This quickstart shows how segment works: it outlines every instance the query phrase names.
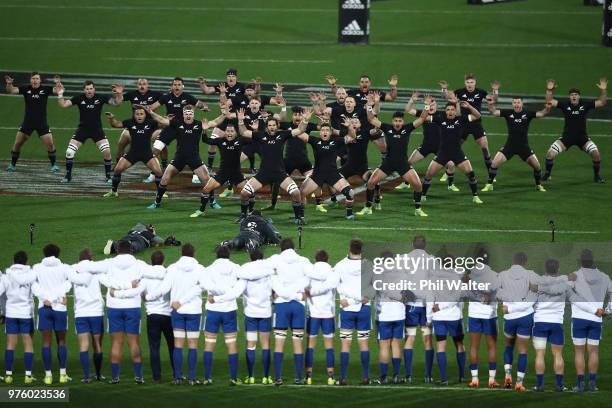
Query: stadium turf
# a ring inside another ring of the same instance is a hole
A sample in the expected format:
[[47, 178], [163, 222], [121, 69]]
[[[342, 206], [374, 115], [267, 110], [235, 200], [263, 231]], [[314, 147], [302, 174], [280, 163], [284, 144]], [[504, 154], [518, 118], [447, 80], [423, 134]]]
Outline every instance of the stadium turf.
[[[391, 73], [400, 75], [400, 88], [438, 89], [437, 80], [447, 79], [453, 88], [461, 87], [463, 73], [475, 72], [483, 89], [494, 79], [502, 81], [502, 94], [543, 95], [545, 79], [552, 77], [559, 82], [559, 96], [572, 86], [581, 88], [585, 96], [597, 96], [596, 81], [612, 64], [610, 51], [600, 47], [601, 9], [583, 7], [581, 1], [532, 0], [485, 7], [466, 6], [464, 0], [428, 1], [424, 0], [372, 2], [370, 46], [337, 46], [337, 2], [329, 0], [313, 0], [308, 2], [266, 1], [207, 1], [147, 2], [134, 0], [98, 2], [91, 0], [77, 2], [36, 0], [26, 3], [5, 1], [0, 6], [5, 19], [0, 29], [0, 72], [37, 70], [46, 72], [100, 74], [223, 78], [227, 67], [237, 67], [241, 82], [261, 75], [265, 81], [325, 86], [323, 76], [333, 72], [343, 85], [355, 86], [361, 73], [369, 73], [375, 87], [384, 87]], [[395, 242], [407, 240], [417, 232], [436, 242], [541, 242], [549, 240], [548, 221], [554, 219], [558, 228], [557, 240], [565, 242], [610, 242], [612, 235], [609, 219], [610, 186], [593, 184], [590, 159], [575, 148], [557, 158], [552, 181], [546, 184], [547, 193], [534, 192], [531, 171], [518, 157], [501, 167], [494, 192], [481, 194], [485, 205], [473, 207], [464, 175], [455, 177], [461, 193], [451, 193], [435, 180], [424, 208], [430, 218], [413, 219], [411, 192], [389, 190], [391, 183], [384, 188], [383, 211], [352, 223], [344, 220], [342, 206], [322, 216], [311, 203], [305, 210], [309, 225], [304, 228], [302, 254], [312, 257], [316, 249], [325, 247], [334, 263], [344, 256], [348, 240], [357, 235], [369, 242]], [[561, 406], [605, 405], [612, 391], [612, 356], [609, 329], [605, 327], [600, 356], [599, 394], [570, 395], [469, 391], [464, 384], [443, 389], [419, 386], [424, 361], [418, 339], [414, 374], [418, 386], [369, 388], [247, 387], [228, 389], [225, 346], [219, 341], [214, 364], [215, 386], [196, 389], [166, 385], [131, 385], [131, 366], [127, 357], [122, 364], [122, 383], [113, 387], [101, 384], [81, 385], [76, 338], [71, 331], [69, 347], [72, 401], [88, 406], [141, 405], [258, 403], [273, 406], [344, 405], [348, 406], [426, 404]], [[224, 208], [194, 220], [187, 217], [198, 206], [197, 188], [191, 186], [192, 199], [166, 199], [163, 209], [152, 212], [146, 209], [153, 196], [107, 200], [96, 197], [46, 196], [49, 181], [41, 182], [37, 190], [26, 195], [0, 194], [2, 243], [0, 266], [9, 266], [14, 251], [25, 247], [36, 262], [45, 242], [59, 243], [64, 261], [72, 262], [83, 245], [91, 246], [99, 260], [107, 238], [118, 238], [138, 221], [154, 223], [161, 235], [175, 234], [179, 240], [196, 244], [198, 259], [205, 265], [213, 259], [213, 246], [236, 233], [237, 228], [232, 222], [240, 209], [235, 198], [220, 201]], [[22, 97], [1, 97], [0, 102], [0, 158], [7, 159], [23, 110]], [[77, 119], [76, 109], [60, 110], [53, 99], [49, 101], [49, 116], [60, 161]], [[532, 121], [529, 142], [541, 161], [549, 145], [560, 133], [563, 121], [555, 118]], [[602, 176], [610, 176], [608, 165], [612, 143], [609, 120], [589, 122], [589, 131], [602, 153]], [[506, 139], [503, 119], [483, 118], [492, 154]], [[296, 227], [287, 220], [292, 213], [290, 205], [283, 201], [271, 216], [283, 235], [296, 237]], [[77, 153], [74, 176], [77, 180], [82, 162], [103, 166], [95, 146], [89, 142]], [[480, 151], [471, 138], [464, 147], [474, 166], [482, 188], [486, 174]], [[22, 159], [46, 160], [46, 153], [34, 135], [22, 150]], [[566, 382], [573, 385], [575, 376], [569, 326], [566, 331]], [[324, 383], [322, 343], [315, 358], [315, 384]], [[361, 373], [355, 344], [348, 378], [355, 384]], [[293, 377], [291, 354], [287, 348], [284, 370], [285, 380]], [[376, 341], [372, 339], [372, 378], [378, 375]], [[531, 348], [526, 385], [534, 385], [533, 352]], [[454, 348], [448, 347], [450, 381], [455, 377]], [[144, 371], [149, 381], [146, 335], [142, 335]], [[35, 376], [42, 380], [39, 346], [35, 348]], [[34, 246], [29, 245], [28, 224], [37, 224]], [[105, 374], [109, 374], [110, 339], [105, 342]], [[163, 250], [170, 262], [179, 257], [176, 247]], [[129, 106], [111, 109], [119, 118], [128, 115]], [[416, 131], [410, 143], [410, 151], [421, 142], [421, 132]], [[371, 147], [370, 165], [378, 165], [379, 154]], [[107, 132], [114, 150], [119, 131]], [[170, 378], [168, 358], [164, 357], [164, 379]], [[421, 176], [430, 160], [424, 160], [416, 166]], [[22, 373], [19, 347], [14, 372]], [[609, 109], [594, 115], [601, 119], [610, 119]], [[12, 183], [19, 184], [20, 171], [9, 176]], [[498, 362], [498, 380], [502, 375], [501, 347]], [[548, 373], [545, 383], [551, 388], [555, 378]], [[263, 207], [268, 197], [260, 196], [257, 207]], [[247, 258], [241, 253], [234, 258], [241, 262]], [[4, 349], [4, 336], [0, 336], [0, 348]], [[241, 350], [241, 374], [245, 367]], [[131, 171], [145, 173], [142, 166]]]

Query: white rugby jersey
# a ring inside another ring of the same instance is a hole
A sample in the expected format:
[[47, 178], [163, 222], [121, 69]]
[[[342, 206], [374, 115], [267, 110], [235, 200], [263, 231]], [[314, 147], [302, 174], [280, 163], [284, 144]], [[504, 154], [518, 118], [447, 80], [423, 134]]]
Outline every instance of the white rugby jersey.
[[303, 305], [305, 305], [303, 298], [304, 289], [309, 286], [310, 280], [307, 275], [312, 267], [312, 265], [308, 259], [298, 254], [292, 249], [287, 249], [280, 253], [272, 256], [267, 260], [273, 265], [276, 274], [272, 276], [272, 287], [277, 296], [273, 301], [275, 304], [292, 302], [294, 300], [299, 302]]
[[26, 319], [33, 318], [34, 314], [34, 305], [32, 287], [36, 280], [36, 275], [31, 269], [29, 265], [15, 264], [6, 269], [5, 282], [6, 294], [7, 298], [6, 303], [6, 318], [15, 318]]
[[177, 309], [177, 313], [188, 314], [202, 314], [202, 304], [201, 293], [202, 291], [201, 282], [206, 280], [205, 274], [206, 270], [195, 258], [183, 256], [174, 263], [168, 266], [166, 275], [160, 284], [147, 293], [146, 300], [151, 301], [164, 295], [170, 293], [170, 302], [178, 302], [182, 305]]
[[[143, 270], [143, 278], [139, 284], [145, 292], [155, 291], [161, 284], [166, 275], [166, 268], [161, 265], [146, 265], [149, 267]], [[167, 316], [171, 316], [170, 293], [166, 293], [152, 300], [145, 300], [145, 306], [146, 314], [149, 315], [155, 314]], [[120, 298], [129, 297], [131, 289], [114, 291], [114, 297]]]
[[73, 286], [74, 300], [74, 317], [96, 317], [104, 315], [104, 302], [101, 291], [99, 281], [97, 275], [91, 273], [96, 273], [96, 263], [89, 260], [83, 260], [72, 266], [72, 270], [68, 272], [68, 277]]
[[537, 300], [534, 306], [534, 322], [558, 323], [562, 324], [563, 322], [566, 300], [569, 299], [573, 286], [573, 282], [568, 282], [566, 275], [561, 277], [565, 279], [561, 283], [556, 277], [544, 276], [542, 281], [538, 286]]
[[63, 301], [66, 294], [71, 288], [71, 284], [68, 278], [68, 273], [72, 268], [68, 265], [63, 263], [57, 258], [53, 256], [43, 258], [40, 263], [34, 265], [32, 268], [37, 277], [37, 282], [31, 287], [39, 302], [38, 307], [42, 307], [45, 300], [48, 300], [51, 304], [51, 308], [55, 311], [66, 312], [67, 308]]
[[[140, 281], [143, 275], [143, 271], [149, 266], [144, 262], [137, 259], [130, 254], [121, 254], [114, 257], [100, 262], [96, 262], [96, 268], [100, 268], [102, 272], [98, 276], [99, 282], [108, 288], [119, 289], [132, 289], [131, 282], [135, 280]], [[106, 298], [106, 304], [108, 308], [126, 309], [127, 308], [141, 308], [141, 294], [144, 289], [141, 285], [127, 292], [123, 298], [114, 297], [110, 295], [110, 290], [107, 291]]]
[[310, 296], [307, 300], [307, 304], [309, 316], [315, 318], [331, 318], [335, 317], [335, 307], [336, 289], [339, 283], [340, 278], [339, 273], [335, 272], [333, 268], [326, 262], [317, 262], [312, 266], [315, 273], [326, 276], [326, 280], [311, 280], [310, 285]]
[[[431, 291], [427, 304], [428, 321], [436, 320], [437, 321], [453, 321], [462, 320], [463, 316], [463, 301], [461, 300], [464, 295], [464, 291], [448, 289], [448, 286], [442, 286], [439, 290]], [[437, 282], [454, 281], [460, 281], [462, 277], [453, 271], [442, 270], [436, 271], [430, 274], [430, 279]], [[435, 303], [439, 308], [438, 312], [433, 312], [432, 308]]]
[[238, 272], [238, 277], [245, 282], [245, 289], [243, 293], [243, 303], [245, 316], [256, 318], [268, 318], [272, 316], [272, 303], [271, 299], [272, 291], [272, 282], [271, 277], [274, 273], [273, 264], [265, 260], [261, 259], [243, 264]]
[[[245, 282], [238, 279], [238, 273], [240, 269], [239, 265], [225, 258], [219, 258], [206, 268], [206, 272], [210, 285], [206, 288], [212, 295], [213, 293], [214, 303], [206, 302], [206, 310], [221, 312], [229, 312], [237, 310], [237, 305], [236, 298], [240, 296], [244, 290]], [[214, 296], [215, 293], [222, 293], [217, 297]]]
[[602, 322], [602, 318], [595, 315], [598, 308], [603, 308], [606, 297], [612, 296], [612, 282], [609, 276], [595, 268], [583, 268], [576, 271], [577, 278], [574, 284], [574, 292], [570, 298], [572, 305], [572, 318], [583, 319], [598, 322]]
[[[473, 298], [471, 295], [468, 307], [468, 317], [483, 319], [497, 318], [497, 290], [499, 287], [499, 283], [498, 274], [489, 267], [489, 265], [484, 264], [481, 270], [475, 268], [470, 271], [470, 280], [479, 283], [489, 284], [488, 285], [489, 290], [485, 291], [472, 292]], [[486, 303], [479, 300], [479, 299], [485, 297], [490, 300]], [[474, 296], [478, 299], [473, 299]]]
[[[357, 312], [361, 310], [363, 297], [362, 294], [362, 259], [355, 259], [347, 257], [340, 261], [334, 266], [334, 270], [339, 276], [339, 283], [337, 289], [340, 299], [346, 299], [349, 303], [349, 305], [345, 307], [340, 306], [344, 311], [351, 312]], [[369, 301], [364, 305], [370, 305]]]

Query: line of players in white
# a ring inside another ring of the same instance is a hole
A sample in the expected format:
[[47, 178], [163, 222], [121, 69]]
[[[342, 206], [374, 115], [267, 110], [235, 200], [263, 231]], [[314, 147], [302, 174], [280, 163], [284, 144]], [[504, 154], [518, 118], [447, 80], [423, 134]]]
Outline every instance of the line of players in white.
[[[564, 342], [563, 319], [566, 301], [571, 302], [572, 329], [577, 377], [576, 391], [585, 391], [585, 348], [588, 354], [589, 390], [597, 391], [598, 349], [602, 331], [602, 317], [612, 311], [604, 309], [604, 300], [612, 294], [612, 282], [608, 276], [596, 268], [592, 253], [586, 249], [581, 256], [581, 269], [569, 275], [558, 276], [559, 262], [552, 260], [546, 261], [546, 275], [540, 276], [527, 268], [527, 255], [515, 253], [511, 268], [498, 274], [487, 267], [462, 276], [451, 270], [416, 270], [413, 279], [471, 280], [490, 283], [488, 291], [471, 292], [375, 292], [359, 238], [350, 241], [348, 256], [332, 267], [324, 250], [317, 252], [315, 264], [296, 252], [290, 239], [281, 242], [281, 252], [266, 259], [257, 251], [251, 252], [251, 261], [242, 266], [230, 261], [228, 247], [217, 247], [217, 259], [206, 268], [196, 261], [193, 245], [183, 245], [181, 259], [165, 268], [161, 252], [153, 253], [151, 266], [133, 257], [128, 242], [119, 241], [116, 257], [94, 263], [88, 250], [82, 251], [78, 264], [68, 265], [60, 262], [58, 246], [46, 245], [42, 262], [30, 267], [25, 252], [16, 252], [13, 265], [0, 277], [0, 292], [5, 298], [4, 314], [6, 321], [5, 382], [12, 384], [14, 353], [20, 335], [24, 346], [25, 384], [32, 384], [33, 354], [34, 297], [38, 298], [37, 329], [42, 333], [42, 358], [45, 371], [44, 384], [52, 384], [51, 333], [56, 332], [61, 383], [68, 383], [66, 337], [68, 326], [66, 294], [73, 289], [75, 326], [79, 337], [80, 357], [86, 383], [104, 379], [101, 373], [104, 312], [106, 304], [107, 329], [112, 339], [110, 383], [118, 383], [124, 338], [127, 337], [137, 383], [144, 383], [139, 339], [142, 299], [146, 308], [153, 382], [160, 382], [159, 349], [161, 332], [160, 319], [171, 324], [172, 336], [166, 338], [172, 357], [174, 384], [212, 384], [212, 361], [218, 334], [221, 330], [227, 347], [231, 386], [238, 384], [237, 299], [242, 297], [246, 338], [247, 385], [255, 383], [256, 347], [261, 346], [262, 384], [282, 384], [283, 349], [289, 335], [293, 344], [296, 384], [312, 384], [314, 352], [318, 334], [322, 332], [325, 347], [328, 384], [346, 385], [352, 339], [355, 332], [359, 346], [363, 384], [370, 384], [369, 336], [372, 328], [370, 306], [374, 304], [381, 375], [376, 383], [412, 383], [412, 359], [417, 330], [420, 326], [425, 350], [425, 383], [432, 383], [434, 354], [432, 336], [436, 337], [436, 358], [440, 376], [439, 385], [448, 385], [446, 350], [447, 337], [451, 337], [456, 346], [459, 383], [463, 381], [466, 358], [463, 328], [464, 301], [469, 298], [468, 314], [470, 345], [471, 388], [479, 387], [478, 356], [480, 337], [485, 335], [488, 351], [488, 388], [499, 388], [496, 381], [498, 300], [503, 311], [505, 344], [504, 357], [504, 388], [513, 388], [513, 349], [518, 348], [515, 390], [524, 391], [523, 379], [527, 370], [528, 343], [531, 336], [536, 353], [536, 391], [544, 390], [544, 358], [547, 342], [551, 342], [557, 391], [567, 390], [563, 382], [564, 366], [562, 352]], [[196, 380], [203, 291], [206, 295], [204, 327], [205, 343], [203, 355], [204, 381]], [[428, 257], [424, 237], [414, 237], [412, 257]], [[341, 341], [340, 372], [336, 379], [334, 345], [337, 330]], [[96, 376], [90, 376], [88, 350], [92, 336]], [[188, 347], [188, 375], [183, 378], [183, 348]], [[273, 331], [275, 341], [273, 353], [274, 377], [270, 373], [271, 347], [270, 338]], [[400, 377], [402, 339], [406, 376]], [[153, 322], [160, 328], [152, 340]], [[104, 301], [100, 285], [108, 288]], [[336, 325], [336, 303], [338, 299], [340, 306]], [[308, 339], [305, 354], [303, 348], [305, 335]], [[386, 374], [390, 362], [393, 375]]]

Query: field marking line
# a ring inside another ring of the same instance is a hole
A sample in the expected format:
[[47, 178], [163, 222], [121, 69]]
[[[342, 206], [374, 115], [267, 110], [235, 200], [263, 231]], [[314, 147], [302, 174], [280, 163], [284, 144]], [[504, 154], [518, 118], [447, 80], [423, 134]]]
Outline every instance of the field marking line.
[[118, 61], [170, 61], [193, 62], [234, 62], [257, 63], [288, 63], [311, 64], [326, 64], [333, 63], [333, 60], [308, 60], [286, 59], [262, 59], [240, 58], [177, 58], [155, 57], [104, 57], [105, 60]]
[[[32, 4], [1, 4], [0, 8], [12, 8], [17, 9], [21, 8], [38, 9], [66, 9], [103, 10], [119, 11], [126, 10], [149, 11], [184, 11], [217, 12], [221, 11], [232, 12], [292, 12], [301, 13], [305, 12], [322, 13], [337, 13], [337, 8], [284, 8], [272, 7], [268, 8], [262, 7], [192, 7], [148, 6], [145, 8], [138, 6], [118, 6], [60, 5]], [[498, 14], [517, 15], [600, 15], [601, 11], [597, 10], [589, 11], [584, 10], [578, 11], [565, 10], [561, 11], [533, 10], [506, 10], [492, 9], [482, 10], [475, 8], [463, 8], [452, 10], [422, 9], [379, 9], [376, 7], [371, 7], [370, 12], [374, 14], [395, 14], [399, 13], [408, 14], [442, 14], [463, 15], [467, 14], [476, 15], [494, 15]]]
[[[392, 231], [420, 231], [443, 232], [468, 232], [491, 233], [543, 233], [550, 234], [551, 230], [525, 229], [488, 229], [466, 228], [447, 228], [425, 227], [379, 227], [357, 226], [330, 226], [322, 225], [320, 226], [304, 226], [305, 229], [339, 230], [369, 230]], [[590, 231], [556, 230], [556, 233], [560, 234], [564, 234], [581, 235], [579, 234], [589, 235], [600, 234], [600, 231]]]
[[[335, 40], [326, 41], [298, 40], [245, 40], [209, 39], [205, 40], [197, 39], [162, 39], [140, 38], [106, 38], [84, 37], [27, 37], [21, 36], [17, 37], [7, 36], [1, 36], [0, 41], [45, 41], [68, 42], [87, 42], [120, 43], [153, 43], [158, 44], [162, 43], [175, 44], [239, 44], [262, 45], [323, 45], [334, 46], [338, 45]], [[467, 47], [496, 48], [601, 48], [600, 43], [471, 43], [459, 42], [455, 43], [441, 42], [395, 42], [384, 41], [380, 42], [371, 42], [370, 46], [390, 46], [413, 47], [458, 47], [463, 48]]]

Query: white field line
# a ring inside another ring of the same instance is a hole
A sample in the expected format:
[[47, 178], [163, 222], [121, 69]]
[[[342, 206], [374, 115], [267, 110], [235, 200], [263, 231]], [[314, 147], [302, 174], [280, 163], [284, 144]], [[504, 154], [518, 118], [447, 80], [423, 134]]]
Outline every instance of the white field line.
[[148, 61], [171, 62], [179, 61], [182, 62], [231, 62], [254, 63], [288, 63], [311, 64], [324, 64], [333, 63], [333, 60], [307, 60], [285, 59], [263, 59], [241, 58], [176, 58], [154, 57], [105, 57], [104, 60], [119, 61]]
[[[218, 12], [222, 11], [229, 12], [281, 12], [302, 13], [306, 12], [319, 13], [337, 13], [337, 8], [275, 8], [271, 7], [267, 8], [263, 7], [194, 7], [150, 6], [143, 7], [139, 6], [132, 6], [76, 5], [16, 4], [1, 4], [0, 8], [28, 9], [50, 9], [57, 10], [61, 9], [88, 10], [110, 10], [114, 12], [120, 12], [124, 10], [134, 10], [143, 12], [152, 11], [183, 11], [206, 12]], [[441, 14], [462, 15], [469, 14], [476, 15], [480, 14], [487, 15], [495, 14], [510, 15], [544, 15], [548, 16], [561, 15], [600, 15], [601, 11], [597, 9], [586, 11], [572, 11], [568, 10], [560, 11], [536, 10], [512, 10], [488, 9], [484, 10], [475, 7], [471, 8], [461, 8], [453, 10], [425, 9], [380, 9], [373, 7], [370, 12], [376, 14], [395, 14], [399, 13], [408, 14]]]
[[[466, 228], [446, 228], [424, 227], [379, 227], [357, 226], [329, 226], [321, 225], [319, 226], [306, 226], [305, 229], [338, 230], [369, 230], [392, 231], [420, 231], [443, 232], [467, 232], [490, 233], [543, 233], [550, 234], [551, 230], [525, 229], [488, 229]], [[600, 234], [600, 231], [556, 230], [557, 234], [589, 235]]]
[[[328, 41], [296, 40], [258, 40], [198, 39], [173, 39], [131, 38], [109, 38], [81, 37], [25, 37], [1, 36], [0, 41], [29, 41], [38, 42], [42, 41], [55, 42], [89, 42], [114, 43], [183, 44], [234, 44], [269, 45], [325, 45], [334, 46], [338, 44], [333, 40]], [[429, 48], [434, 47], [458, 47], [462, 48], [469, 47], [493, 48], [601, 48], [601, 45], [597, 43], [465, 43], [459, 42], [455, 43], [447, 42], [372, 42], [371, 46], [425, 47]]]

